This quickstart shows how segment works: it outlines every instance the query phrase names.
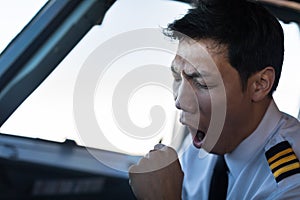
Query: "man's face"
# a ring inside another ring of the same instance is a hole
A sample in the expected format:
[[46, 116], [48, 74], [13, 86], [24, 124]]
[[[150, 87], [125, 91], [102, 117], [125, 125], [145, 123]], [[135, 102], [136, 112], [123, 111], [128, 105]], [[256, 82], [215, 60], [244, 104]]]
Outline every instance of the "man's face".
[[226, 56], [227, 52], [225, 47], [221, 47], [217, 45], [211, 40], [201, 40], [196, 43], [193, 41], [183, 40], [179, 43], [177, 55], [172, 63], [171, 69], [175, 80], [173, 86], [176, 103], [176, 107], [181, 110], [180, 122], [187, 126], [193, 137], [193, 143], [195, 147], [204, 149], [212, 153], [223, 154], [230, 152], [243, 140], [248, 133], [244, 133], [248, 130], [249, 120], [248, 113], [251, 112], [251, 99], [247, 89], [243, 92], [240, 78], [238, 72], [230, 65]]

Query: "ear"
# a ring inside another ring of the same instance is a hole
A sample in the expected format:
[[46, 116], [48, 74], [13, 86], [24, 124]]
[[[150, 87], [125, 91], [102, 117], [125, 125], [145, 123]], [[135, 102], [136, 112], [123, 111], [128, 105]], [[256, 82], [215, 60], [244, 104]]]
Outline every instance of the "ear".
[[251, 79], [253, 80], [251, 81], [252, 87], [251, 93], [252, 101], [254, 102], [258, 102], [262, 100], [268, 95], [271, 90], [275, 80], [275, 71], [273, 67], [269, 66], [254, 74]]

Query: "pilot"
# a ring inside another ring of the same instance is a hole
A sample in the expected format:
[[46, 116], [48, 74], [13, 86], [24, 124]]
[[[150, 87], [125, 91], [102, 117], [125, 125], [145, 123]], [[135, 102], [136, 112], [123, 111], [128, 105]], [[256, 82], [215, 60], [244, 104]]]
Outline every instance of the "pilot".
[[199, 0], [186, 15], [170, 24], [164, 31], [166, 35], [179, 41], [177, 53], [172, 63], [171, 69], [174, 77], [174, 93], [176, 107], [181, 110], [180, 122], [188, 127], [193, 145], [185, 149], [183, 155], [178, 159], [176, 152], [170, 147], [158, 145], [152, 150], [135, 165], [131, 166], [129, 170], [130, 182], [132, 189], [138, 199], [260, 199], [300, 199], [300, 122], [291, 116], [280, 111], [273, 99], [272, 95], [278, 84], [282, 68], [284, 51], [284, 39], [282, 27], [276, 18], [257, 2], [242, 0]]

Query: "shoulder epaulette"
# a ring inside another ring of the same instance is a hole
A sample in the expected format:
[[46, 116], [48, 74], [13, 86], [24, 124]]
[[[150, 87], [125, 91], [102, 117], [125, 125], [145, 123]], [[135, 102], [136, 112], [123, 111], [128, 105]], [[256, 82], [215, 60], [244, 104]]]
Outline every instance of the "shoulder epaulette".
[[284, 179], [285, 178], [300, 172], [300, 164], [298, 159], [291, 146], [288, 141], [283, 141], [270, 148], [265, 154], [271, 170], [275, 178], [277, 183]]

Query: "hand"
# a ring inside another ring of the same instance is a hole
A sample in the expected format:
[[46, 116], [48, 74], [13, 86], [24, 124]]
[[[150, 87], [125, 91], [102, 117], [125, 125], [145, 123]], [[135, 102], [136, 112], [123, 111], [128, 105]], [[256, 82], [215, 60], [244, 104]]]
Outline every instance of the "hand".
[[145, 157], [141, 158], [137, 165], [134, 165], [129, 168], [129, 174], [130, 184], [135, 195], [139, 199], [147, 199], [154, 200], [161, 199], [176, 200], [181, 199], [181, 194], [183, 178], [183, 175], [176, 151], [169, 147], [159, 144], [155, 146], [154, 150], [151, 150]]

